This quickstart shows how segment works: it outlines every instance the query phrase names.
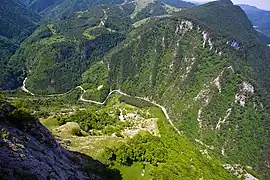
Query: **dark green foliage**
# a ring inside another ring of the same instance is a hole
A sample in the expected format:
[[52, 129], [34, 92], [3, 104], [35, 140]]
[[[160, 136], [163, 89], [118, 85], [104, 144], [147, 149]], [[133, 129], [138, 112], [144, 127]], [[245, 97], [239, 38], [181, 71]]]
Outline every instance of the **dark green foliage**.
[[0, 60], [1, 64], [0, 69], [1, 74], [0, 83], [0, 88], [3, 89], [11, 89], [16, 88], [16, 84], [13, 80], [12, 76], [11, 75], [12, 72], [10, 70], [8, 66], [8, 61], [11, 56], [15, 53], [15, 50], [19, 47], [10, 40], [4, 37], [0, 36]]
[[152, 164], [153, 165], [157, 165], [157, 164], [165, 161], [167, 156], [167, 151], [164, 145], [160, 139], [160, 138], [153, 136], [149, 133], [139, 133], [141, 134], [137, 134], [134, 138], [130, 139], [127, 143], [120, 146], [116, 149], [112, 150], [111, 151], [107, 149], [106, 151], [106, 155], [109, 160], [114, 160], [119, 163], [125, 165], [131, 165], [132, 163], [137, 161], [142, 162], [148, 162]]
[[156, 16], [160, 16], [166, 14], [167, 14], [166, 10], [163, 4], [164, 3], [162, 3], [158, 1], [156, 1], [156, 2], [148, 4], [146, 7], [136, 14], [135, 18], [133, 20], [134, 22], [150, 17]]
[[[230, 163], [240, 163], [244, 165], [252, 165], [254, 169], [268, 177], [269, 141], [269, 98], [270, 84], [268, 80], [269, 74], [269, 50], [260, 40], [244, 12], [228, 0], [224, 0], [180, 11], [172, 16], [164, 16], [151, 18], [138, 28], [131, 29], [131, 20], [129, 16], [133, 7], [128, 7], [126, 12], [118, 6], [99, 6], [86, 12], [80, 12], [71, 17], [41, 27], [28, 39], [24, 43], [9, 63], [15, 66], [18, 80], [29, 71], [26, 86], [35, 93], [48, 93], [63, 92], [81, 84], [86, 90], [84, 97], [96, 100], [103, 100], [110, 90], [120, 89], [124, 92], [135, 96], [146, 97], [162, 105], [166, 108], [171, 119], [179, 130], [192, 140], [199, 139], [205, 143], [215, 147], [215, 152], [220, 153], [223, 147]], [[203, 157], [197, 148], [191, 145], [185, 138], [172, 135], [173, 131], [163, 123], [160, 127], [162, 132], [160, 141], [166, 148], [167, 159], [157, 166], [157, 171], [152, 172], [156, 179], [173, 179], [189, 177], [195, 179], [203, 177], [210, 179], [230, 179], [221, 167]], [[93, 130], [93, 134], [117, 132], [126, 125], [117, 123], [117, 119], [109, 116], [107, 111], [90, 110], [80, 111], [67, 118], [59, 119], [63, 123], [70, 121], [78, 122], [81, 128], [86, 131]], [[255, 94], [247, 96], [245, 107], [241, 106], [234, 100], [243, 82], [249, 82], [255, 89]], [[149, 5], [135, 16], [135, 21], [151, 16], [151, 9], [156, 16], [165, 13], [161, 2]], [[119, 157], [109, 154], [114, 159], [121, 163], [130, 163], [130, 161], [149, 162], [156, 164], [157, 160], [140, 159], [129, 153], [119, 150]], [[148, 106], [122, 96], [119, 100], [138, 106]], [[204, 42], [202, 33], [209, 33], [209, 41]], [[192, 21], [192, 29], [183, 25], [187, 20]], [[226, 117], [230, 108], [231, 112], [218, 129], [218, 122]], [[104, 17], [108, 16], [104, 26], [100, 23]], [[127, 146], [122, 147], [127, 151], [136, 150]], [[235, 42], [240, 49], [231, 46], [230, 42]], [[150, 145], [156, 146], [156, 142], [151, 140]], [[142, 155], [148, 151], [142, 148]], [[202, 170], [195, 167], [208, 167]], [[101, 91], [96, 89], [102, 85]], [[193, 162], [193, 157], [198, 157]], [[262, 102], [263, 108], [259, 108]]]
[[[269, 145], [265, 137], [270, 137], [268, 116], [269, 110], [268, 106], [261, 111], [257, 107], [261, 102], [265, 105], [269, 104], [269, 96], [265, 96], [264, 90], [269, 88], [267, 78], [269, 74], [269, 51], [261, 42], [251, 24], [242, 10], [238, 7], [232, 5], [230, 1], [225, 2], [215, 2], [176, 13], [176, 17], [166, 17], [153, 19], [139, 28], [132, 31], [123, 45], [112, 53], [110, 57], [110, 63], [109, 82], [112, 89], [118, 89], [135, 96], [148, 97], [165, 106], [171, 118], [179, 129], [192, 139], [200, 139], [204, 142], [213, 145], [219, 154], [223, 147], [233, 162], [239, 162], [246, 165], [250, 164], [255, 169], [267, 176], [268, 171], [263, 164], [265, 159], [269, 159], [269, 151], [265, 147]], [[240, 107], [235, 102], [235, 96], [239, 90], [240, 84], [244, 81], [251, 83], [255, 88], [256, 94], [261, 94], [263, 98], [256, 96], [247, 98], [248, 104], [241, 113], [234, 113]], [[193, 23], [193, 29], [183, 34], [177, 35], [177, 25], [181, 23], [182, 19], [190, 19]], [[202, 31], [207, 31], [213, 43], [212, 51], [207, 41], [204, 49]], [[229, 108], [233, 109], [229, 117], [219, 130], [217, 126], [219, 119], [223, 120]], [[239, 51], [227, 44], [231, 40], [235, 40], [241, 44]], [[218, 77], [221, 88], [221, 93], [213, 81]], [[255, 103], [257, 108], [249, 109]], [[217, 53], [222, 50], [221, 56]], [[196, 27], [200, 25], [200, 31]], [[199, 110], [201, 111], [199, 119]]]
[[64, 1], [65, 0], [18, 0], [20, 1], [27, 7], [32, 10], [36, 12], [40, 12], [54, 5], [56, 5]]
[[156, 137], [144, 132], [139, 133], [132, 139], [128, 140], [128, 142], [115, 148], [104, 150], [104, 158], [109, 159], [113, 163], [130, 166], [135, 162], [140, 162], [143, 168], [146, 166], [151, 167], [151, 172], [150, 174], [153, 179], [196, 179], [202, 177], [209, 179], [234, 179], [232, 175], [227, 172], [222, 166], [216, 155], [211, 153], [212, 160], [203, 155], [199, 152], [200, 148], [191, 144], [185, 137], [176, 134], [166, 120], [161, 110], [153, 107], [152, 112], [159, 117], [158, 124], [161, 137]]
[[105, 8], [106, 13], [108, 17], [106, 21], [105, 22], [105, 27], [114, 30], [124, 33], [126, 33], [131, 27], [131, 22], [130, 16], [132, 12], [128, 9], [123, 7], [123, 10], [122, 7], [112, 5], [108, 6], [103, 6], [103, 8]]
[[[65, 92], [75, 87], [80, 84], [82, 80], [81, 75], [92, 65], [101, 60], [102, 57], [112, 48], [125, 38], [124, 34], [130, 27], [130, 19], [127, 15], [127, 13], [117, 6], [109, 6], [107, 7], [100, 7], [90, 8], [89, 11], [79, 13], [65, 20], [57, 21], [53, 23], [42, 26], [35, 31], [32, 36], [25, 41], [17, 52], [11, 59], [9, 63], [12, 68], [13, 76], [17, 80], [18, 84], [22, 84], [22, 77], [27, 75], [28, 77], [26, 85], [30, 90], [38, 94], [45, 93], [52, 94], [50, 93]], [[104, 25], [102, 26], [101, 22], [104, 17], [107, 17]], [[105, 84], [102, 94], [107, 93], [106, 86]], [[106, 9], [106, 14], [104, 13], [103, 8]], [[26, 72], [30, 70], [30, 74]]]
[[218, 35], [227, 36], [240, 42], [243, 43], [249, 39], [245, 38], [248, 36], [254, 36], [255, 31], [252, 26], [252, 25], [248, 20], [246, 14], [242, 11], [240, 7], [235, 6], [231, 3], [227, 3], [223, 4], [219, 1], [208, 3], [207, 4], [193, 8], [187, 9], [183, 11], [178, 12], [175, 14], [181, 17], [185, 17], [193, 20], [201, 25], [203, 25], [210, 31]]
[[123, 0], [62, 0], [62, 2], [58, 4], [57, 2], [55, 5], [48, 8], [41, 12], [42, 15], [47, 16], [44, 18], [51, 19], [63, 19], [71, 17], [75, 12], [80, 11], [86, 11], [89, 7], [94, 6], [96, 6], [104, 4], [120, 4], [124, 2]]
[[137, 99], [132, 97], [125, 96], [121, 96], [119, 99], [120, 102], [125, 102], [123, 103], [129, 104], [133, 106], [135, 106], [141, 108], [145, 108], [154, 106], [153, 104], [147, 101], [141, 99]]
[[10, 39], [19, 40], [19, 41], [23, 39], [33, 32], [33, 31], [37, 25], [38, 21], [40, 20], [40, 16], [32, 12], [27, 9], [22, 5], [16, 1], [12, 0], [2, 0], [0, 6], [0, 22], [1, 26], [0, 31], [0, 36], [2, 36], [6, 37]]
[[19, 128], [23, 127], [24, 125], [32, 122], [36, 120], [36, 118], [29, 113], [31, 112], [27, 109], [25, 104], [19, 100], [15, 101], [11, 104], [2, 100], [0, 102], [0, 120], [5, 122], [10, 123]]
[[14, 54], [16, 49], [19, 47], [19, 43], [34, 31], [40, 19], [40, 16], [32, 12], [16, 1], [12, 0], [3, 0], [0, 4], [0, 25], [1, 23], [0, 32], [0, 71], [2, 74], [0, 78], [0, 89], [14, 89], [21, 85], [19, 77], [18, 79], [18, 75], [23, 73], [17, 69], [21, 65], [10, 66], [8, 61], [10, 57]]
[[16, 99], [17, 98], [19, 97], [19, 101], [23, 103], [25, 108], [26, 108], [31, 111], [30, 112], [35, 114], [35, 116], [43, 118], [45, 118], [51, 115], [65, 113], [65, 110], [69, 110], [73, 104], [78, 106], [82, 105], [78, 102], [78, 98], [79, 98], [81, 93], [79, 89], [77, 89], [66, 93], [66, 94], [53, 97], [48, 96], [46, 97], [42, 96], [38, 96], [34, 97], [30, 96], [29, 95], [19, 91], [15, 92], [11, 91], [5, 91], [4, 95], [9, 96], [10, 96]]
[[114, 132], [118, 132], [118, 136], [119, 135], [121, 130], [122, 130], [126, 127], [130, 126], [130, 122], [124, 122], [119, 121], [118, 117], [119, 113], [115, 112], [117, 114], [108, 114], [111, 113], [110, 110], [105, 108], [100, 110], [96, 110], [98, 108], [90, 107], [85, 110], [80, 110], [76, 111], [76, 113], [71, 115], [67, 117], [59, 117], [58, 120], [60, 124], [61, 125], [66, 123], [67, 122], [77, 122], [80, 126], [81, 129], [87, 132], [91, 132], [92, 135], [106, 134], [110, 135], [114, 133]]
[[180, 0], [160, 0], [163, 2], [169, 5], [174, 6], [179, 8], [188, 7], [194, 7], [195, 5], [195, 4], [188, 2]]
[[[234, 65], [239, 66], [240, 69], [243, 64], [242, 63], [246, 64], [252, 67], [255, 74], [255, 80], [264, 87], [268, 89], [270, 88], [269, 82], [266, 77], [268, 77], [269, 73], [268, 68], [270, 65], [270, 52], [269, 48], [264, 45], [260, 40], [256, 32], [247, 17], [243, 10], [239, 7], [235, 6], [231, 3], [223, 3], [218, 1], [216, 2], [212, 2], [205, 5], [192, 8], [188, 10], [181, 11], [176, 15], [178, 16], [193, 20], [203, 26], [210, 31], [214, 35], [217, 40], [218, 35], [228, 41], [235, 40], [241, 43], [240, 51], [236, 54], [239, 61], [234, 62]], [[230, 55], [233, 56], [234, 52]]]

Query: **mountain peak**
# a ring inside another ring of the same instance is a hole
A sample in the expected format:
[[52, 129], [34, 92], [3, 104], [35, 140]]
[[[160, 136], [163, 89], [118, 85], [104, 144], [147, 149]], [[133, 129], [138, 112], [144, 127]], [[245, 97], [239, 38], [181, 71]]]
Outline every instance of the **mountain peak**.
[[219, 0], [220, 3], [225, 4], [227, 4], [230, 5], [228, 4], [233, 5], [232, 1], [230, 0]]

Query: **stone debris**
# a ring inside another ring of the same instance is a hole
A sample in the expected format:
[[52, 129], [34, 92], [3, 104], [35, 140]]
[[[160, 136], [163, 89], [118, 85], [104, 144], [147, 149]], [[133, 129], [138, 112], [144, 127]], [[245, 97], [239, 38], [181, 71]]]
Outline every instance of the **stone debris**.
[[233, 172], [233, 175], [240, 179], [251, 180], [259, 180], [256, 177], [248, 173], [247, 171], [242, 165], [238, 164], [225, 164], [224, 163], [223, 168], [231, 172], [232, 174]]
[[235, 96], [235, 103], [239, 103], [242, 107], [244, 107], [249, 97], [254, 94], [255, 90], [253, 86], [250, 84], [246, 82], [243, 82], [240, 87], [239, 91], [238, 92]]
[[222, 124], [224, 124], [231, 114], [232, 110], [232, 108], [229, 108], [227, 111], [227, 113], [225, 117], [224, 117], [222, 121], [221, 118], [219, 120], [216, 126], [216, 130], [220, 130], [221, 123]]

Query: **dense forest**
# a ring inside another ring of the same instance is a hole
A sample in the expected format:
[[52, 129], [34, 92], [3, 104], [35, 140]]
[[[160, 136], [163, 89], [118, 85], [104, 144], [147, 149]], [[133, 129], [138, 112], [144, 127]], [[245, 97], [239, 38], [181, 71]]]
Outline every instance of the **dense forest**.
[[0, 79], [0, 89], [13, 89], [19, 86], [17, 85], [21, 83], [21, 79], [13, 76], [19, 76], [23, 73], [21, 71], [17, 74], [12, 71], [14, 67], [10, 66], [8, 61], [15, 52], [22, 40], [28, 37], [35, 29], [37, 27], [41, 17], [37, 14], [31, 11], [25, 7], [15, 0], [3, 0], [0, 4], [0, 25], [1, 23], [0, 32], [0, 60], [1, 64], [0, 69], [2, 75]]

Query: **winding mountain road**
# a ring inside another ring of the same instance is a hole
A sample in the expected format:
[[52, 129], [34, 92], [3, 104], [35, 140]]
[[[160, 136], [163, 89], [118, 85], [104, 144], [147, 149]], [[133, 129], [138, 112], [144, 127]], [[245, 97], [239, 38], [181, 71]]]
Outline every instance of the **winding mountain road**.
[[108, 17], [107, 13], [105, 9], [102, 9], [103, 11], [104, 16], [103, 17], [100, 22], [99, 26], [104, 26], [106, 21]]
[[[84, 92], [82, 93], [81, 94], [79, 100], [85, 102], [101, 105], [104, 105], [106, 102], [110, 97], [113, 93], [117, 93], [125, 96], [132, 97], [132, 96], [125, 93], [120, 90], [121, 89], [116, 90], [112, 90], [107, 96], [103, 102], [100, 102], [92, 100], [85, 99], [84, 100], [83, 95], [86, 91], [82, 86], [78, 86], [74, 89], [80, 89]], [[162, 111], [166, 118], [174, 129], [178, 134], [182, 134], [181, 133], [176, 127], [171, 120], [165, 107], [161, 105], [156, 103], [156, 102], [149, 100], [148, 98], [135, 96], [134, 98], [143, 100], [148, 102], [160, 108], [161, 108]], [[32, 94], [30, 95], [35, 96], [35, 94], [31, 92], [25, 87], [25, 83], [27, 79], [27, 76], [23, 82], [23, 86], [20, 88], [27, 93]], [[56, 94], [48, 95], [49, 97], [60, 96], [67, 94], [68, 92], [61, 94]]]
[[[174, 129], [178, 134], [182, 134], [181, 133], [175, 126], [171, 120], [165, 107], [160, 105], [155, 102], [150, 100], [147, 98], [135, 96], [134, 98], [143, 100], [148, 102], [160, 108], [161, 108], [162, 111], [166, 118]], [[120, 90], [114, 90], [109, 93], [106, 98], [103, 102], [99, 102], [91, 100], [88, 100], [83, 98], [83, 94], [82, 93], [79, 100], [84, 101], [82, 102], [86, 102], [102, 105], [104, 105], [109, 98], [113, 93], [117, 93], [125, 96], [132, 97], [132, 96], [127, 94], [123, 92], [119, 89]], [[78, 86], [75, 88], [80, 88], [83, 92], [87, 92], [80, 86]]]
[[30, 95], [34, 96], [34, 94], [30, 92], [30, 91], [26, 89], [25, 85], [27, 78], [28, 77], [26, 77], [23, 82], [23, 84], [21, 88], [21, 89], [27, 93], [32, 94]]

